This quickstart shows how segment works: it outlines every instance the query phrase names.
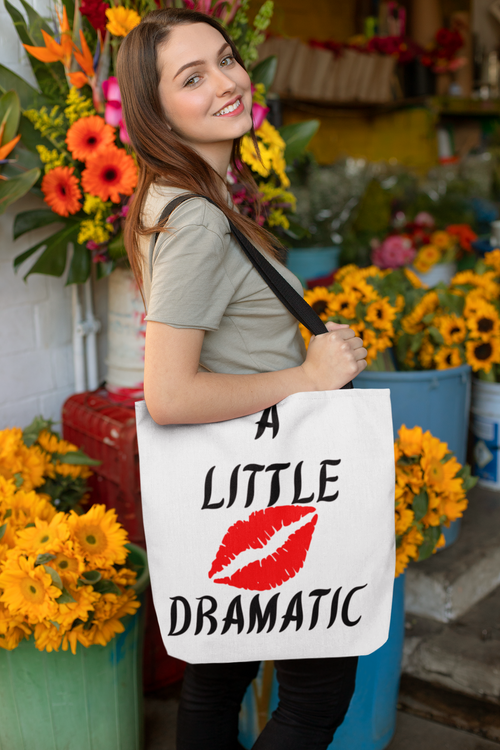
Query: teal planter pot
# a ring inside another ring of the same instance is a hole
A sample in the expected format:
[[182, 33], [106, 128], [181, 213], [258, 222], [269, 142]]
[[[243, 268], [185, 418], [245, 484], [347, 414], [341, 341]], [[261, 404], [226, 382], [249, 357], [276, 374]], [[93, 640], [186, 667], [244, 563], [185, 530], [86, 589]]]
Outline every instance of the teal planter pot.
[[[328, 750], [383, 750], [390, 742], [395, 732], [398, 695], [404, 639], [404, 597], [405, 575], [401, 575], [395, 581], [389, 637], [386, 643], [374, 653], [359, 659], [355, 691], [348, 711], [344, 721], [337, 731]], [[244, 699], [240, 716], [240, 742], [246, 749], [251, 748], [266, 722], [278, 704], [278, 685], [271, 663], [261, 665], [260, 675], [249, 688]]]
[[[144, 612], [142, 605], [137, 613], [122, 620], [125, 630], [116, 636], [104, 647], [97, 645], [85, 648], [78, 644], [76, 654], [62, 651], [49, 653], [36, 650], [33, 640], [22, 641], [14, 651], [0, 650], [0, 749], [5, 750], [143, 750], [142, 654]], [[134, 587], [142, 602], [149, 579], [146, 552], [140, 548], [130, 544], [132, 561], [143, 568]]]
[[[454, 452], [459, 462], [465, 464], [466, 457], [471, 391], [471, 369], [469, 365], [463, 365], [459, 367], [443, 370], [383, 372], [374, 372], [366, 370], [357, 377], [353, 385], [358, 388], [390, 388], [394, 431], [395, 438], [401, 425], [411, 428], [418, 425], [425, 431], [429, 430], [434, 436], [447, 443], [450, 450]], [[457, 540], [461, 524], [459, 520], [451, 523], [444, 531], [447, 547]]]
[[300, 280], [305, 288], [307, 281], [323, 277], [328, 275], [338, 268], [341, 249], [340, 246], [333, 246], [322, 248], [291, 248], [287, 250], [287, 258], [286, 265]]

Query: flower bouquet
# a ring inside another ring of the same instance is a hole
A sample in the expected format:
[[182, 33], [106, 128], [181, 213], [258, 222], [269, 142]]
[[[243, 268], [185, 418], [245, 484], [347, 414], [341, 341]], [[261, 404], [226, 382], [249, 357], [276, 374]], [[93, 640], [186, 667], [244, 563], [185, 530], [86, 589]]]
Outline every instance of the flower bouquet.
[[409, 430], [403, 424], [398, 433], [398, 438], [395, 442], [396, 485], [395, 499], [396, 537], [396, 577], [403, 573], [410, 560], [424, 560], [446, 543], [441, 529], [461, 517], [468, 504], [466, 494], [476, 483], [478, 479], [470, 477], [470, 467], [459, 463], [453, 453], [449, 452], [447, 444], [432, 436], [429, 431], [423, 432], [419, 426]]
[[[38, 273], [61, 276], [66, 268], [68, 242], [74, 247], [66, 283], [83, 283], [88, 278], [92, 263], [97, 264], [97, 277], [108, 275], [125, 255], [122, 234], [123, 223], [137, 182], [137, 169], [122, 116], [120, 91], [114, 74], [117, 52], [122, 39], [140, 22], [142, 15], [158, 6], [151, 0], [124, 5], [110, 5], [104, 0], [83, 0], [79, 3], [64, 2], [53, 21], [43, 18], [26, 2], [28, 21], [6, 0], [5, 4], [28, 55], [38, 87], [34, 88], [7, 68], [0, 65], [0, 91], [12, 87], [19, 92], [22, 110], [20, 140], [13, 153], [21, 167], [29, 165], [44, 172], [34, 189], [46, 202], [48, 209], [21, 212], [15, 217], [14, 239], [38, 227], [57, 224], [57, 230], [19, 255], [13, 263], [16, 269], [38, 251], [43, 250], [25, 274]], [[294, 196], [287, 191], [289, 180], [285, 173], [286, 163], [302, 152], [319, 125], [316, 121], [287, 126], [278, 132], [266, 119], [265, 95], [276, 68], [275, 57], [257, 64], [251, 72], [254, 83], [254, 116], [262, 162], [255, 153], [250, 137], [244, 140], [244, 156], [258, 178], [263, 206], [262, 214], [254, 217], [270, 228], [288, 229], [287, 213], [294, 211]], [[215, 16], [228, 30], [249, 67], [258, 57], [257, 49], [272, 15], [273, 2], [266, 0], [251, 24], [247, 15], [249, 0], [229, 0], [225, 2], [210, 0], [184, 0], [184, 6]], [[234, 197], [241, 210], [251, 215], [255, 208], [242, 186], [235, 184]]]
[[[16, 648], [22, 640], [33, 636], [36, 649], [49, 651], [70, 648], [74, 654], [78, 643], [85, 647], [95, 644], [106, 645], [115, 634], [123, 631], [122, 617], [135, 612], [139, 606], [133, 586], [137, 572], [128, 564], [127, 533], [116, 520], [116, 512], [94, 504], [85, 514], [75, 502], [85, 500], [85, 479], [92, 473], [88, 467], [93, 462], [73, 445], [61, 440], [39, 418], [23, 433], [17, 428], [0, 431], [0, 647], [9, 650]], [[58, 507], [77, 507], [67, 512], [58, 511]]]

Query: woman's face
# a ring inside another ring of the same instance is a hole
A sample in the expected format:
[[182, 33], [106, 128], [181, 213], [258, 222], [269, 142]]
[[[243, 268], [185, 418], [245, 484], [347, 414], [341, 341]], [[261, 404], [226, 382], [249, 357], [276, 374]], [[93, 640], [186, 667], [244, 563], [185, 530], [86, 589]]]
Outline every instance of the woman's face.
[[167, 41], [158, 49], [158, 66], [160, 74], [159, 96], [168, 121], [173, 130], [201, 154], [210, 153], [217, 144], [228, 144], [250, 130], [252, 125], [252, 102], [251, 83], [248, 74], [233, 57], [231, 47], [217, 30], [205, 23], [178, 25], [171, 30]]

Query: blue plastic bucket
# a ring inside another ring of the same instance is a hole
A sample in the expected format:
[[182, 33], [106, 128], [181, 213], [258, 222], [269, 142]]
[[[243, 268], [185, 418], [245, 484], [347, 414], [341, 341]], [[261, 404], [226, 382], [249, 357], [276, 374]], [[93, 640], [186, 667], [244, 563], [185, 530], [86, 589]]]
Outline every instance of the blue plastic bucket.
[[300, 280], [305, 288], [307, 281], [323, 277], [331, 273], [338, 267], [341, 249], [340, 245], [331, 247], [317, 248], [291, 248], [287, 250], [287, 258], [286, 265]]
[[[405, 575], [401, 575], [395, 581], [389, 637], [386, 643], [374, 653], [367, 656], [360, 657], [356, 679], [356, 686], [353, 698], [344, 722], [337, 731], [329, 750], [381, 750], [389, 744], [395, 731], [399, 685], [404, 637], [404, 593]], [[251, 748], [265, 724], [278, 704], [278, 686], [274, 671], [269, 661], [261, 665], [260, 673], [245, 695], [240, 716], [240, 730], [239, 741], [246, 748]]]
[[[419, 425], [424, 431], [429, 430], [434, 436], [447, 443], [450, 450], [454, 452], [459, 462], [463, 464], [466, 460], [471, 388], [471, 369], [469, 365], [463, 365], [459, 367], [442, 370], [410, 371], [404, 372], [374, 372], [366, 370], [355, 379], [355, 387], [368, 389], [377, 388], [390, 388], [393, 422], [395, 438], [402, 424], [409, 428]], [[448, 529], [444, 529], [447, 546], [453, 543], [458, 536], [460, 524], [459, 520], [452, 523]]]

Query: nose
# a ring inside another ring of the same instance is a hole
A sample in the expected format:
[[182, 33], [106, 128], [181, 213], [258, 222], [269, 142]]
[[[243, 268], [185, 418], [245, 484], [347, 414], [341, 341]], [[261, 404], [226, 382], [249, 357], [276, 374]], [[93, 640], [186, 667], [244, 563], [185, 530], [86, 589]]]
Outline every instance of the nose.
[[232, 79], [223, 69], [217, 67], [216, 72], [216, 86], [217, 96], [222, 97], [226, 96], [231, 93], [235, 91], [236, 87], [236, 83]]

